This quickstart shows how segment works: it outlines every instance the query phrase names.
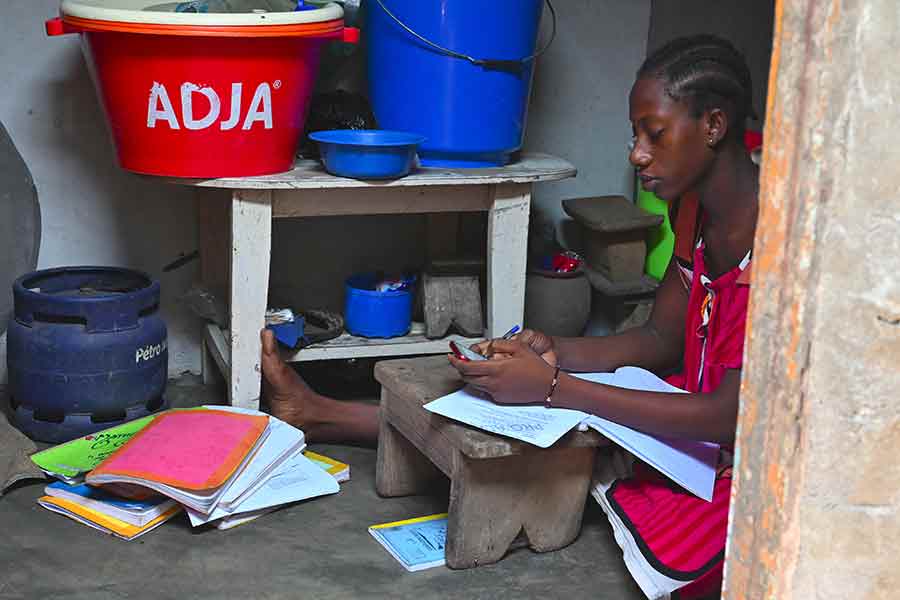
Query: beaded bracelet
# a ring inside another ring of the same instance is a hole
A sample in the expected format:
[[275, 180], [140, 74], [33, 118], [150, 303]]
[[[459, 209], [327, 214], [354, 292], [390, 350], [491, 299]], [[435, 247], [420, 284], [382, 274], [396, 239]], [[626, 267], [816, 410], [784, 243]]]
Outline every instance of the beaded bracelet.
[[545, 408], [552, 408], [552, 397], [559, 382], [559, 376], [560, 368], [559, 364], [556, 365], [550, 389], [545, 400]]

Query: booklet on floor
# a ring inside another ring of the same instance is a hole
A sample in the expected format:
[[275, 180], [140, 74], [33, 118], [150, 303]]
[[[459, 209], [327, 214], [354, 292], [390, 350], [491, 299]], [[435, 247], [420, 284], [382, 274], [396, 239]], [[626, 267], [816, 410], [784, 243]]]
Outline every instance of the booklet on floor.
[[441, 513], [417, 518], [370, 526], [367, 531], [408, 571], [414, 572], [445, 564], [445, 551], [448, 513]]

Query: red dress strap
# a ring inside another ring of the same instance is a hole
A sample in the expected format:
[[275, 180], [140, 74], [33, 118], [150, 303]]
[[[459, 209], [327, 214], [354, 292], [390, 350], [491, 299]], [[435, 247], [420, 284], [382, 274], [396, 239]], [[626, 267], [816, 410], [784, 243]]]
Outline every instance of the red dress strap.
[[[673, 228], [674, 238], [674, 255], [682, 267], [689, 270], [693, 270], [694, 252], [701, 235], [701, 228], [702, 216], [698, 197], [696, 193], [690, 191], [673, 203], [670, 208], [669, 213], [670, 222]], [[747, 266], [736, 280], [739, 285], [751, 285], [751, 267]]]
[[698, 196], [693, 192], [689, 192], [672, 205], [670, 212], [670, 221], [673, 225], [674, 239], [674, 254], [684, 266], [689, 268], [693, 261], [694, 250], [700, 235], [700, 224], [701, 214]]

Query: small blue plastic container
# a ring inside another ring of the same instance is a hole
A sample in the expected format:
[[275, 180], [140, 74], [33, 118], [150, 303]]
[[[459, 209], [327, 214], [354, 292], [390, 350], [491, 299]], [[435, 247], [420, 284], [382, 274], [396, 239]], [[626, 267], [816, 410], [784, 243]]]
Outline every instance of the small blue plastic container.
[[411, 325], [413, 290], [377, 291], [373, 289], [376, 283], [376, 276], [370, 272], [353, 276], [346, 281], [345, 314], [345, 328], [353, 335], [371, 338], [388, 338], [402, 336], [409, 332]]
[[337, 176], [360, 179], [389, 179], [402, 177], [410, 173], [415, 165], [417, 146], [426, 140], [422, 135], [397, 131], [377, 130], [331, 130], [311, 133], [309, 138], [318, 142], [324, 166], [329, 173]]

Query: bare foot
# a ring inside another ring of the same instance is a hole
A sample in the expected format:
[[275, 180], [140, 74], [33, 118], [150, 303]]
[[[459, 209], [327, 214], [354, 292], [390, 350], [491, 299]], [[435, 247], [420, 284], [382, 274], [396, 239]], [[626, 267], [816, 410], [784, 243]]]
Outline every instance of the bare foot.
[[302, 430], [309, 436], [310, 430], [316, 427], [320, 406], [328, 400], [315, 392], [279, 355], [273, 333], [265, 328], [261, 333], [262, 351], [261, 360], [263, 376], [263, 395], [269, 405], [272, 415]]
[[261, 333], [262, 350], [261, 359], [263, 378], [263, 396], [268, 403], [272, 415], [304, 431], [306, 442], [346, 442], [373, 445], [377, 442], [379, 425], [378, 406], [364, 403], [339, 401], [316, 393], [279, 355], [273, 333], [264, 329]]

